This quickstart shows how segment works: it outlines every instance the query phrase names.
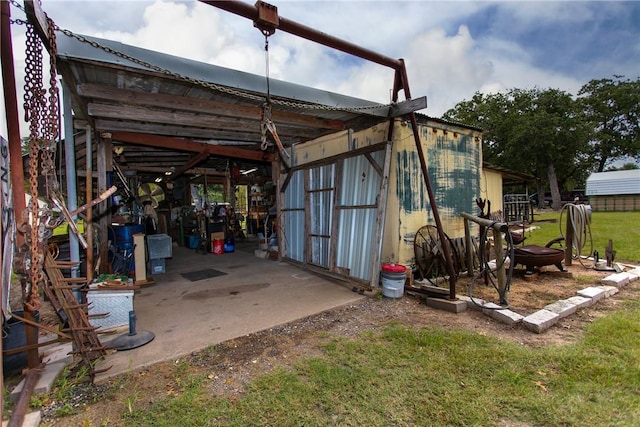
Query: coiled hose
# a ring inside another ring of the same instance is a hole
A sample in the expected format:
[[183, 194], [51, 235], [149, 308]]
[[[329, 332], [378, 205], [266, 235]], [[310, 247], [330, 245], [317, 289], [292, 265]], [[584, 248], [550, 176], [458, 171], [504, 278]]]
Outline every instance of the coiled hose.
[[[577, 258], [583, 267], [587, 268], [591, 268], [596, 264], [588, 265], [584, 264], [584, 259], [593, 255], [593, 242], [590, 225], [590, 209], [587, 208], [587, 205], [566, 204], [561, 211], [559, 225], [561, 238], [565, 239], [566, 245], [570, 245], [575, 251], [573, 258]], [[571, 242], [567, 242], [562, 230], [566, 230], [566, 224], [563, 228], [563, 217], [566, 211], [567, 217], [567, 221], [571, 221], [573, 225], [573, 237]], [[590, 246], [589, 254], [583, 257], [583, 252], [588, 238]]]

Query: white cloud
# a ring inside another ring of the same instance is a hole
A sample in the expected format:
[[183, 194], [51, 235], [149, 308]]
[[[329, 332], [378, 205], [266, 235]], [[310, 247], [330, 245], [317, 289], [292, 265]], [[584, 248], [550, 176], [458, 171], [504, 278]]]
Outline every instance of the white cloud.
[[[412, 97], [429, 96], [429, 108], [424, 112], [437, 117], [477, 91], [490, 92], [512, 88], [555, 87], [575, 94], [579, 88], [591, 78], [611, 77], [615, 73], [634, 78], [640, 74], [640, 24], [630, 19], [629, 9], [634, 8], [636, 16], [640, 13], [634, 2], [493, 2], [437, 1], [324, 1], [282, 0], [276, 3], [280, 16], [392, 58], [405, 58]], [[265, 74], [264, 38], [249, 20], [199, 2], [162, 0], [148, 1], [125, 0], [102, 1], [43, 0], [43, 8], [59, 26], [82, 34], [98, 36], [145, 48], [261, 75]], [[385, 103], [389, 101], [394, 75], [389, 68], [355, 58], [278, 30], [270, 39], [269, 61], [270, 77]], [[21, 91], [24, 63], [24, 27], [12, 26], [16, 67]], [[554, 34], [543, 43], [536, 38], [541, 29], [565, 38], [553, 40]], [[605, 40], [610, 49], [593, 49], [593, 40]], [[623, 35], [630, 43], [613, 43]], [[571, 52], [562, 51], [565, 45], [571, 46]], [[611, 28], [610, 22], [616, 22], [620, 28]], [[11, 16], [22, 17], [19, 11]]]

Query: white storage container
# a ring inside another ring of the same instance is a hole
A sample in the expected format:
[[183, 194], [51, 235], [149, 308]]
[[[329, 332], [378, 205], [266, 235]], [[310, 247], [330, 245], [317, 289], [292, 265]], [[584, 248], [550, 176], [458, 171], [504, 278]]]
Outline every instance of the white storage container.
[[134, 290], [88, 290], [87, 295], [89, 321], [92, 326], [100, 327], [100, 331], [129, 325], [129, 312], [133, 310], [133, 304]]

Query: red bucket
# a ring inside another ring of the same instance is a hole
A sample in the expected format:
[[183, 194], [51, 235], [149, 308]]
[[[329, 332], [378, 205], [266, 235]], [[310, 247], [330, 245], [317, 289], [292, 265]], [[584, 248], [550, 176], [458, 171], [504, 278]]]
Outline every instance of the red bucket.
[[222, 239], [217, 239], [213, 240], [213, 254], [216, 255], [222, 255], [224, 252], [224, 240]]

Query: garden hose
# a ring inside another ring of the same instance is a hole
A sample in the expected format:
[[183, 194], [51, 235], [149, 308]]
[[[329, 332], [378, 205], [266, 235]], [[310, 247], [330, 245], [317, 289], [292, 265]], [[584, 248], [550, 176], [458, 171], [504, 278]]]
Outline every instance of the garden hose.
[[[566, 245], [570, 245], [576, 251], [572, 258], [577, 258], [583, 267], [587, 268], [591, 268], [596, 264], [589, 266], [585, 264], [583, 260], [593, 255], [593, 240], [590, 225], [590, 213], [586, 205], [566, 204], [561, 211], [559, 223], [560, 234], [565, 241]], [[573, 237], [571, 242], [567, 242], [566, 237], [563, 233], [563, 228], [566, 229], [563, 225], [562, 218], [566, 210], [568, 221], [570, 220], [573, 225]], [[584, 256], [582, 254], [586, 245], [587, 237], [590, 244], [590, 250], [588, 255]]]

